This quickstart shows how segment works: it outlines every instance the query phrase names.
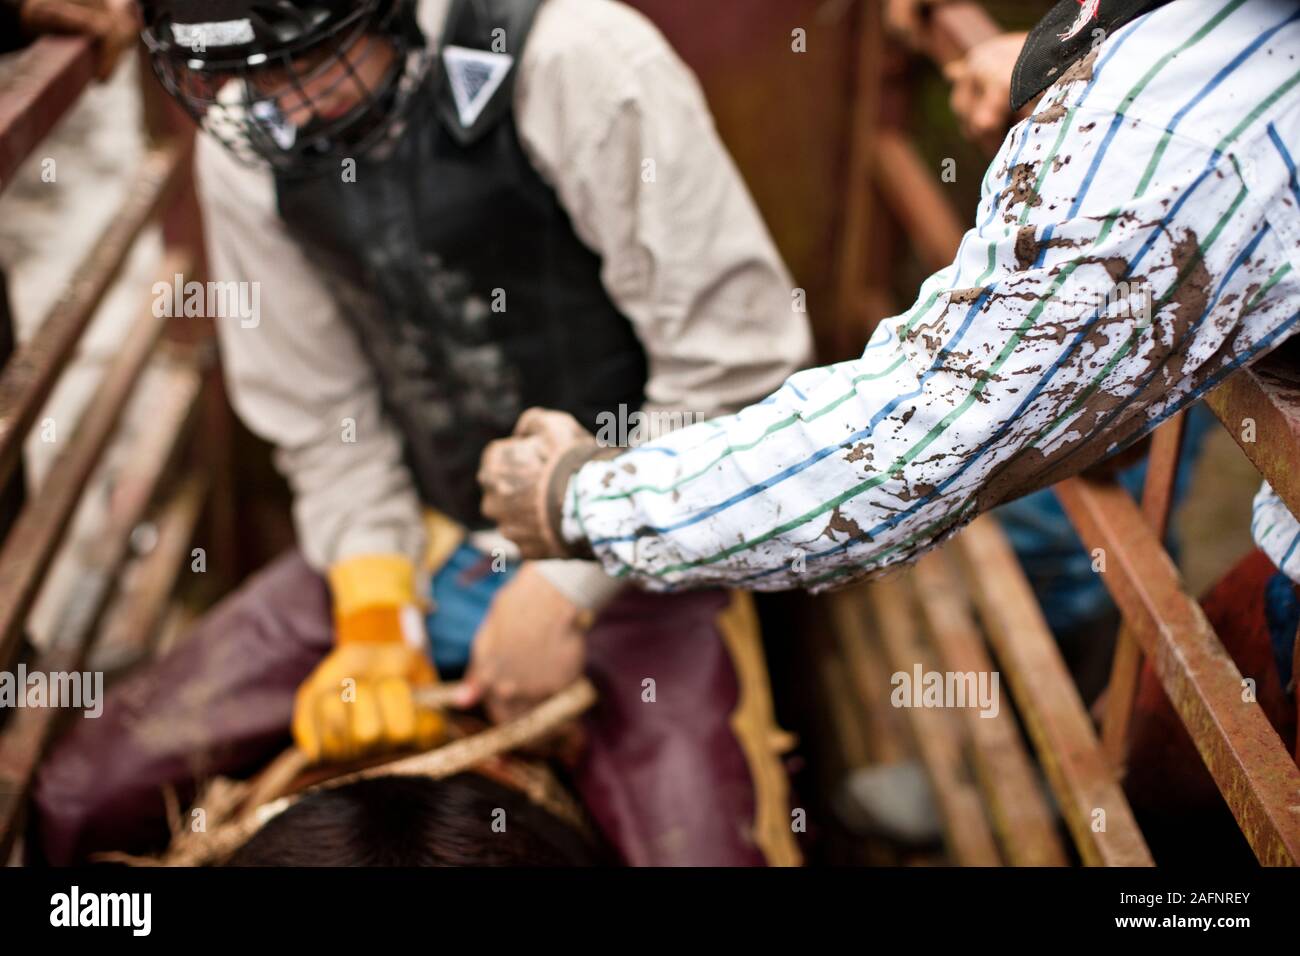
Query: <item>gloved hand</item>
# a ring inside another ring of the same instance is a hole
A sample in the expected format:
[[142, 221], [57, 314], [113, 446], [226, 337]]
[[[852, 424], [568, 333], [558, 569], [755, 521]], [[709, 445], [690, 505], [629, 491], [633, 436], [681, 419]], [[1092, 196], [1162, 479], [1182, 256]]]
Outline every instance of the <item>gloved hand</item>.
[[601, 450], [595, 440], [571, 415], [533, 407], [522, 414], [511, 438], [492, 442], [485, 448], [477, 477], [484, 491], [482, 509], [485, 516], [497, 522], [499, 531], [518, 546], [523, 557], [532, 559], [576, 557], [561, 537], [559, 525], [564, 493], [571, 475]]
[[424, 649], [423, 619], [414, 597], [414, 569], [407, 559], [396, 556], [365, 556], [344, 561], [332, 568], [329, 575], [335, 606], [336, 646], [297, 691], [292, 726], [296, 745], [312, 760], [345, 760], [378, 750], [411, 746], [427, 748], [441, 740], [446, 725], [438, 712], [416, 706], [414, 690], [437, 683], [437, 675]]

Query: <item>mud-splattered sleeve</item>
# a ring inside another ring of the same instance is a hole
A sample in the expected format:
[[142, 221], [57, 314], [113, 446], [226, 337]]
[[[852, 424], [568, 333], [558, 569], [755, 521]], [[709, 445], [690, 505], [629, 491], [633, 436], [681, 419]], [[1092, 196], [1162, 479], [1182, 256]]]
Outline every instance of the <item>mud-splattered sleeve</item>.
[[1241, 173], [1260, 141], [1245, 127], [1217, 145], [1165, 131], [1114, 106], [1087, 103], [1093, 65], [1086, 61], [1032, 117], [1014, 128], [984, 178], [976, 225], [966, 233], [953, 263], [927, 280], [909, 311], [882, 322], [858, 360], [798, 373], [766, 401], [731, 416], [686, 429], [615, 459], [586, 466], [567, 487], [563, 531], [569, 541], [587, 540], [608, 571], [652, 588], [722, 584], [753, 589], [824, 588], [913, 559], [984, 510], [1068, 476], [1139, 438], [1234, 369], [1265, 352], [1294, 331], [1296, 291], [1284, 244], [1263, 213], [1287, 184]]

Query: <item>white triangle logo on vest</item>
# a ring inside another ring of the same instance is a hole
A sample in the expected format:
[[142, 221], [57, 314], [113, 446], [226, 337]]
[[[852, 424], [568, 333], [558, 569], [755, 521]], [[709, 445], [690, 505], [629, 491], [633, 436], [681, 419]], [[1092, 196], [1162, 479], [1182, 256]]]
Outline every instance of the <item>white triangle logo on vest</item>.
[[514, 58], [510, 55], [451, 45], [443, 47], [443, 57], [455, 104], [457, 108], [461, 125], [466, 128], [471, 127], [483, 111], [513, 66]]

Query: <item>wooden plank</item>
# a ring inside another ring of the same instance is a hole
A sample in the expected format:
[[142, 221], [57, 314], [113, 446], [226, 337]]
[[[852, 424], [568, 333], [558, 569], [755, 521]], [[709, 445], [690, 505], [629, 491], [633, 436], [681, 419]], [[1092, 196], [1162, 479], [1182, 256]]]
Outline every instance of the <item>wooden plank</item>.
[[1074, 478], [1056, 485], [1056, 492], [1088, 549], [1103, 548], [1105, 568], [1102, 578], [1201, 755], [1257, 858], [1266, 865], [1295, 865], [1300, 859], [1300, 770], [1255, 700], [1243, 700], [1243, 677], [1214, 632], [1198, 603], [1184, 592], [1178, 572], [1129, 495], [1114, 482], [1100, 483]]
[[911, 241], [926, 268], [936, 271], [948, 267], [960, 244], [965, 228], [950, 199], [942, 190], [934, 173], [925, 163], [909, 138], [895, 131], [881, 130], [875, 140], [876, 159], [873, 166], [880, 195]]
[[[989, 716], [970, 706], [957, 712], [970, 741], [971, 761], [997, 836], [1009, 864], [1016, 866], [1065, 866], [1069, 860], [1057, 830], [1053, 812], [1045, 800], [1033, 765], [1025, 750], [1013, 711], [1000, 703], [996, 714]], [[991, 674], [996, 670], [968, 606], [960, 578], [950, 566], [943, 549], [929, 552], [914, 568], [913, 577], [932, 645], [937, 651], [942, 670], [960, 673]]]
[[[26, 477], [23, 469], [17, 467], [7, 479], [0, 479], [0, 541], [8, 533], [26, 498]], [[17, 347], [17, 335], [8, 290], [8, 279], [0, 267], [0, 369], [11, 358]]]
[[1086, 865], [1149, 866], [1154, 864], [1126, 799], [1103, 752], [1090, 719], [1012, 549], [992, 516], [977, 519], [955, 538], [954, 549], [962, 564], [968, 585], [990, 641], [1078, 851]]
[[875, 161], [874, 140], [880, 117], [884, 56], [884, 28], [879, 7], [867, 6], [860, 11], [845, 185], [843, 200], [843, 215], [834, 280], [836, 287], [836, 312], [839, 317], [831, 345], [832, 351], [846, 356], [861, 354], [860, 321], [864, 279], [877, 260], [872, 254], [878, 220], [871, 170]]
[[905, 723], [898, 711], [888, 704], [890, 691], [889, 670], [885, 664], [879, 640], [870, 627], [866, 609], [855, 590], [848, 589], [828, 595], [833, 627], [846, 675], [862, 713], [862, 723], [870, 762], [874, 764], [892, 764], [909, 759], [913, 754], [907, 743]]
[[847, 668], [830, 634], [814, 637], [812, 647], [820, 689], [833, 735], [835, 750], [846, 770], [867, 765], [872, 761], [871, 747], [861, 702], [854, 693]]
[[[997, 866], [1002, 862], [978, 792], [963, 760], [958, 724], [947, 710], [924, 707], [907, 707], [905, 713], [915, 745], [933, 786], [945, 834], [945, 841], [955, 862], [964, 866]], [[875, 580], [864, 587], [864, 594], [874, 613], [888, 664], [894, 671], [911, 675], [917, 663], [926, 671], [933, 670], [929, 655], [921, 640], [917, 619], [900, 576]]]

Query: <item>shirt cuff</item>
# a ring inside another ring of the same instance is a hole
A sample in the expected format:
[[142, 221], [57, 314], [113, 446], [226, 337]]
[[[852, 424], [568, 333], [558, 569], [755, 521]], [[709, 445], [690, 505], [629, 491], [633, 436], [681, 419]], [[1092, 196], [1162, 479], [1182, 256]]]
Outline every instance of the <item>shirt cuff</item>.
[[533, 562], [539, 573], [571, 602], [580, 607], [595, 612], [599, 611], [609, 604], [625, 587], [625, 583], [607, 575], [599, 563], [591, 561], [573, 560], [543, 560]]

